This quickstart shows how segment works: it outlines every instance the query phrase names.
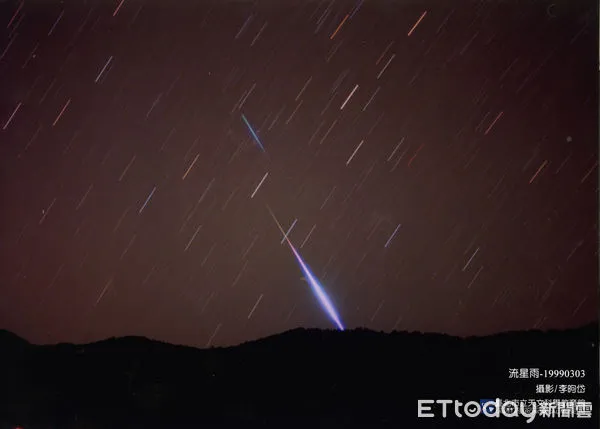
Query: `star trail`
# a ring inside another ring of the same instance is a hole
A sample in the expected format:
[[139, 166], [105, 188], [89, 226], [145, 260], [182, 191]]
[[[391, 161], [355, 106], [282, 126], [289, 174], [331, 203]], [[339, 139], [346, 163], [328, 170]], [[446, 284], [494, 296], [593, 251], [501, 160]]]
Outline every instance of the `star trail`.
[[[479, 336], [501, 331], [574, 327], [597, 319], [598, 255], [598, 88], [597, 3], [587, 0], [574, 2], [302, 1], [181, 2], [118, 0], [81, 2], [7, 1], [0, 3], [0, 199], [0, 325], [36, 343], [87, 342], [112, 336], [137, 335], [193, 346], [232, 345], [301, 326], [331, 329], [417, 330]], [[266, 207], [271, 207], [283, 229], [275, 228]]]

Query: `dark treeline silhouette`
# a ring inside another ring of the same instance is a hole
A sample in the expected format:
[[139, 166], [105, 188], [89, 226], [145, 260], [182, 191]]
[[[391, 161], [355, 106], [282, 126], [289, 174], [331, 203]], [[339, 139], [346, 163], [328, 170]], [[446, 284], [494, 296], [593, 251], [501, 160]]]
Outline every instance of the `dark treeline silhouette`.
[[[399, 332], [381, 333], [361, 329], [343, 332], [311, 329], [299, 329], [229, 348], [198, 349], [167, 344], [138, 337], [114, 338], [86, 345], [63, 344], [47, 346], [33, 345], [7, 331], [0, 331], [0, 429], [20, 427], [26, 428], [242, 428], [267, 427], [290, 428], [411, 428], [478, 427], [501, 428], [522, 427], [598, 428], [598, 324], [565, 331], [503, 333], [494, 336], [463, 339], [444, 335]], [[537, 418], [529, 425], [522, 418], [493, 418], [459, 419], [455, 417], [417, 419], [417, 399], [457, 399], [462, 401], [498, 398], [583, 399], [594, 402], [592, 419]], [[585, 379], [509, 379], [510, 368], [585, 369]], [[586, 394], [536, 394], [536, 384], [585, 384]]]

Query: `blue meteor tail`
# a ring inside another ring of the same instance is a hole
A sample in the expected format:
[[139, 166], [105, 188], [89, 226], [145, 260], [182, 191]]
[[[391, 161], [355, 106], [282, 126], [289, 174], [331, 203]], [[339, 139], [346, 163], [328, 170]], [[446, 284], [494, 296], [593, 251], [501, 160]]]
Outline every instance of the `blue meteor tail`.
[[288, 238], [286, 234], [271, 209], [267, 205], [267, 208], [291, 249], [303, 272], [306, 280], [309, 284], [313, 292], [319, 300], [321, 306], [326, 312], [332, 321], [335, 323], [339, 330], [343, 331], [345, 329], [336, 310], [321, 284], [317, 280], [312, 273]]
[[250, 133], [257, 144], [264, 153], [266, 151], [265, 150], [259, 138], [244, 114], [242, 114], [242, 118], [246, 125]]
[[322, 307], [337, 326], [339, 330], [344, 330], [344, 327], [333, 305], [322, 286], [314, 277], [309, 268], [304, 262], [292, 244], [288, 241], [288, 243], [308, 281], [314, 293], [317, 297]]

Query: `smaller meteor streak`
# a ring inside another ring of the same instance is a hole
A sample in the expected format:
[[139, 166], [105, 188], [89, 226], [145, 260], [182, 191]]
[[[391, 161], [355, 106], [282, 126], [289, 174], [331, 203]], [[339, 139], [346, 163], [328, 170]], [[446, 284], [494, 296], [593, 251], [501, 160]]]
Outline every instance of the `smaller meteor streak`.
[[314, 293], [317, 297], [322, 307], [338, 328], [338, 329], [343, 331], [344, 327], [332, 303], [323, 288], [315, 277], [314, 277], [309, 268], [304, 262], [287, 236], [281, 225], [276, 218], [272, 210], [267, 206], [268, 210], [284, 237], [297, 260], [304, 274], [304, 278], [311, 287]]
[[246, 125], [250, 133], [257, 144], [264, 153], [266, 151], [265, 150], [259, 138], [249, 122], [244, 114], [242, 114], [242, 118]]

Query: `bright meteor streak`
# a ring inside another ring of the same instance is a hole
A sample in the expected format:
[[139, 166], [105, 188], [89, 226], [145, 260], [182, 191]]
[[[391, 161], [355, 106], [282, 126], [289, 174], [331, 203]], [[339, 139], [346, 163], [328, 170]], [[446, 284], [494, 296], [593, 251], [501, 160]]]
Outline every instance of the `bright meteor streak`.
[[344, 327], [332, 303], [323, 288], [315, 277], [314, 277], [309, 268], [305, 263], [287, 236], [281, 225], [276, 218], [272, 210], [267, 206], [268, 210], [288, 244], [295, 256], [304, 274], [314, 293], [317, 297], [323, 309], [327, 312], [328, 316], [332, 319], [339, 329], [343, 331]]
[[242, 118], [251, 134], [253, 138], [262, 151], [265, 152], [265, 150], [259, 138], [244, 114], [242, 114]]

